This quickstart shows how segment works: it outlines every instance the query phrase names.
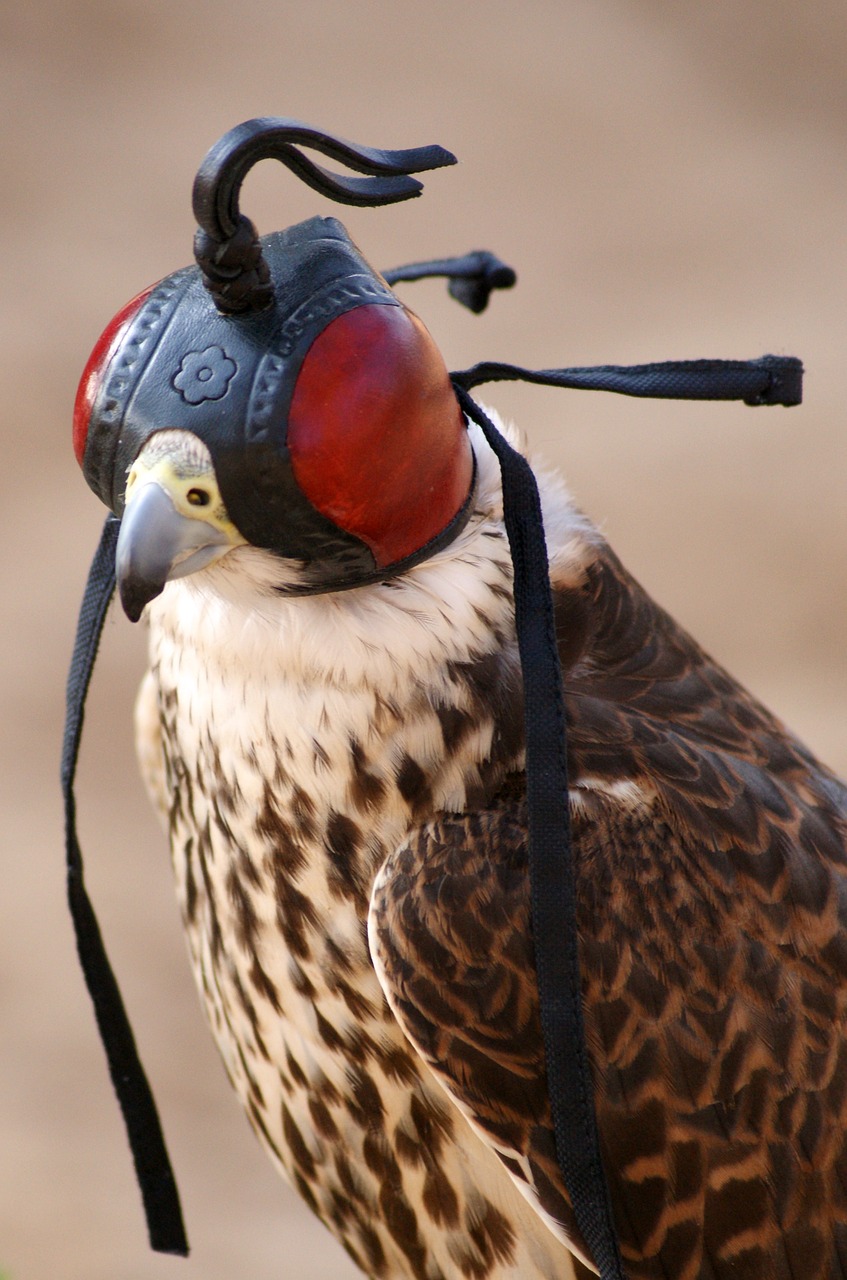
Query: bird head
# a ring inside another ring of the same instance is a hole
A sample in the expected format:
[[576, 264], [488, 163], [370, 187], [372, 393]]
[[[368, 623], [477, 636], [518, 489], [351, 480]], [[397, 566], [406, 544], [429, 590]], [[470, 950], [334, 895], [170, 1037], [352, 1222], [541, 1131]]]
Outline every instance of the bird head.
[[[195, 184], [194, 204], [200, 227], [195, 247], [198, 265], [176, 272], [141, 294], [119, 312], [95, 345], [79, 385], [74, 414], [74, 448], [89, 485], [122, 522], [117, 565], [123, 607], [134, 620], [169, 580], [202, 568], [243, 542], [301, 563], [301, 590], [315, 592], [343, 589], [390, 576], [423, 559], [456, 536], [469, 512], [475, 468], [461, 410], [440, 353], [429, 333], [361, 254], [337, 219], [316, 217], [261, 239], [237, 209], [237, 192], [249, 166], [268, 154], [284, 160], [321, 190], [342, 185], [347, 203], [382, 203], [416, 194], [421, 185], [408, 177], [340, 179], [306, 161], [290, 142], [309, 130], [292, 122], [253, 121], [230, 132], [209, 154]], [[358, 152], [356, 168], [392, 156], [394, 173], [408, 170], [418, 153]], [[453, 161], [439, 149], [421, 148], [429, 154], [419, 168]], [[325, 152], [353, 147], [320, 135]]]

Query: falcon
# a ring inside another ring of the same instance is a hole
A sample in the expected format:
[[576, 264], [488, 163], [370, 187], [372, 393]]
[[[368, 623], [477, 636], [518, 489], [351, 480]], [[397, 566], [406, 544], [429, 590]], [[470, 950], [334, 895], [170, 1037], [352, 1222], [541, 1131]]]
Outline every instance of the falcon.
[[[369, 293], [310, 336], [286, 394], [286, 449], [246, 476], [239, 442], [214, 433], [237, 404], [255, 442], [263, 404], [278, 392], [267, 357], [237, 402], [245, 358], [220, 317], [188, 342], [177, 311], [164, 338], [154, 329], [169, 302], [160, 289], [117, 318], [82, 381], [78, 455], [103, 493], [102, 424], [122, 423], [109, 483], [118, 487], [117, 581], [125, 612], [149, 627], [150, 666], [137, 703], [137, 745], [144, 781], [168, 834], [185, 934], [202, 1003], [233, 1087], [270, 1158], [368, 1277], [492, 1280], [585, 1276], [598, 1269], [577, 1222], [557, 1157], [540, 1016], [529, 886], [523, 687], [500, 467], [479, 425], [461, 412], [434, 343], [407, 309]], [[569, 803], [584, 1021], [600, 1144], [625, 1275], [632, 1280], [829, 1280], [847, 1276], [847, 810], [846, 788], [637, 585], [555, 472], [533, 459], [541, 500], [568, 732]], [[338, 237], [314, 219], [283, 247]], [[264, 482], [280, 457], [288, 470], [283, 504]], [[411, 389], [409, 368], [423, 369], [423, 391]], [[307, 527], [300, 494], [318, 514]], [[175, 275], [171, 291], [196, 288]]]

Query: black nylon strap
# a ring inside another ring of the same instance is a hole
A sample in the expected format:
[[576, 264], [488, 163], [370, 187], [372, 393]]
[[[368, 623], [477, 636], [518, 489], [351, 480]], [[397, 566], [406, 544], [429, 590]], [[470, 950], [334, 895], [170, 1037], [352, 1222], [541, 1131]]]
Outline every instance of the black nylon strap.
[[68, 900], [73, 921], [78, 952], [108, 1062], [111, 1079], [121, 1107], [145, 1209], [150, 1242], [153, 1250], [187, 1256], [188, 1248], [176, 1185], [155, 1105], [114, 975], [105, 951], [99, 927], [84, 884], [82, 858], [76, 830], [74, 782], [84, 715], [84, 705], [107, 610], [115, 588], [115, 548], [120, 522], [111, 515], [107, 518], [90, 571], [80, 613], [67, 687], [67, 709], [62, 752], [61, 775], [65, 820]]
[[530, 878], [533, 933], [548, 1084], [558, 1160], [579, 1227], [603, 1280], [624, 1280], [600, 1149], [590, 1069], [584, 1035], [569, 814], [564, 697], [558, 656], [545, 540], [537, 484], [528, 462], [510, 446], [462, 387], [456, 389], [461, 409], [481, 427], [501, 466], [506, 530], [513, 560], [516, 627], [524, 682]]
[[802, 397], [802, 363], [794, 357], [766, 357], [750, 362], [701, 360], [626, 367], [616, 366], [531, 372], [515, 366], [489, 362], [451, 376], [462, 411], [480, 426], [501, 467], [505, 524], [513, 560], [516, 628], [523, 675], [532, 924], [548, 1087], [557, 1157], [578, 1225], [603, 1280], [625, 1280], [601, 1153], [590, 1067], [584, 1034], [567, 777], [567, 726], [540, 501], [534, 476], [525, 458], [510, 446], [465, 389], [483, 382], [519, 379], [542, 384], [612, 391], [641, 396], [707, 399], [744, 399], [747, 404], [798, 404]]
[[497, 362], [482, 362], [467, 370], [451, 373], [452, 381], [467, 390], [486, 382], [521, 380], [536, 384], [578, 389], [604, 390], [639, 397], [708, 400], [742, 400], [749, 405], [798, 405], [802, 398], [802, 363], [798, 358], [768, 355], [747, 361], [701, 359], [628, 366], [595, 366], [531, 371], [515, 365]]

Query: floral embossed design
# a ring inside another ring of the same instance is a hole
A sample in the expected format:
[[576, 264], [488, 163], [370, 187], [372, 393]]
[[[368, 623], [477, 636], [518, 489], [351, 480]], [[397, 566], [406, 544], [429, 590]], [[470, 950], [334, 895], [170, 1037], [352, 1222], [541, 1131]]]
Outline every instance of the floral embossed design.
[[211, 346], [201, 351], [193, 351], [186, 354], [172, 383], [187, 403], [195, 405], [211, 400], [218, 400], [224, 396], [231, 380], [237, 370], [237, 365], [220, 346]]

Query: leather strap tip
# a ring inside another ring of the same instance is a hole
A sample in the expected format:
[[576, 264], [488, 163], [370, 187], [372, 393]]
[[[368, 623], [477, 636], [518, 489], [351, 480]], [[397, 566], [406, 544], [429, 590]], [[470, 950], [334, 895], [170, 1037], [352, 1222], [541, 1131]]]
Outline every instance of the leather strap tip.
[[189, 1257], [190, 1251], [188, 1244], [186, 1242], [176, 1243], [155, 1242], [151, 1237], [150, 1242], [151, 1249], [155, 1252], [163, 1255], [179, 1257], [186, 1259]]

